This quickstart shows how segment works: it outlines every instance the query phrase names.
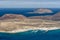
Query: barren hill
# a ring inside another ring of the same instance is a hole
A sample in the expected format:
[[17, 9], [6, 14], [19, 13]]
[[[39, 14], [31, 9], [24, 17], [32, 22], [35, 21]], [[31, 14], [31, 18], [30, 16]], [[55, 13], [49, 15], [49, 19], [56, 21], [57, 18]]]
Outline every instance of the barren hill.
[[60, 12], [59, 12], [55, 14], [50, 16], [35, 16], [29, 17], [27, 18], [34, 19], [40, 19], [49, 20], [60, 21]]
[[26, 17], [22, 15], [14, 14], [7, 14], [3, 15], [1, 18], [0, 16], [0, 20], [11, 19], [18, 19], [23, 20], [21, 19], [26, 19]]

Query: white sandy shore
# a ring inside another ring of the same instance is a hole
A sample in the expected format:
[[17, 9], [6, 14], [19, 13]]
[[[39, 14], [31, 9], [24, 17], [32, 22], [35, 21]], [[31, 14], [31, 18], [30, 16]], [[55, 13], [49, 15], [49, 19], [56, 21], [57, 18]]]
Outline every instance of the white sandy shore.
[[60, 28], [54, 27], [50, 27], [52, 28], [40, 28], [28, 29], [21, 29], [10, 31], [0, 31], [1, 32], [9, 33], [13, 33], [24, 32], [30, 30], [43, 30], [47, 31], [52, 30], [60, 29]]

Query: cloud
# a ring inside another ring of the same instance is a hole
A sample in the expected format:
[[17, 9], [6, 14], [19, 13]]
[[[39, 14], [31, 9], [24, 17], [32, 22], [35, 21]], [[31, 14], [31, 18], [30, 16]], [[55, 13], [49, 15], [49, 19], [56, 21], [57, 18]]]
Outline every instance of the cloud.
[[49, 13], [53, 13], [53, 11], [49, 9], [43, 8], [39, 9], [41, 8], [37, 9], [32, 12], [27, 12], [31, 14], [37, 13], [40, 14]]

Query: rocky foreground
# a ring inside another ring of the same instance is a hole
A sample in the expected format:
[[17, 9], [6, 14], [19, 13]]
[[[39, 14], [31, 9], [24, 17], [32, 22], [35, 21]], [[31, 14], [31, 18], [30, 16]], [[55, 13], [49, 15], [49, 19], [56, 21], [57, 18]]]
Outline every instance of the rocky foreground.
[[9, 14], [7, 14], [1, 17], [0, 18], [0, 32], [4, 32], [11, 33], [21, 32], [31, 30], [38, 30], [36, 29], [40, 30], [44, 30], [48, 31], [49, 30], [60, 29], [60, 21], [55, 21], [49, 20], [37, 19], [32, 19], [25, 17], [22, 15]]

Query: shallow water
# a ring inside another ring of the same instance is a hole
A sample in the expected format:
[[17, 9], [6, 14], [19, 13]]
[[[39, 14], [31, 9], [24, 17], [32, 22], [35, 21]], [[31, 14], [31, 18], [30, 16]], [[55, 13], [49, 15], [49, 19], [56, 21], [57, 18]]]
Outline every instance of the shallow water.
[[0, 40], [60, 40], [60, 30], [52, 30], [47, 32], [38, 30], [37, 32], [36, 32], [32, 30], [24, 32], [9, 34], [10, 33], [0, 33]]

